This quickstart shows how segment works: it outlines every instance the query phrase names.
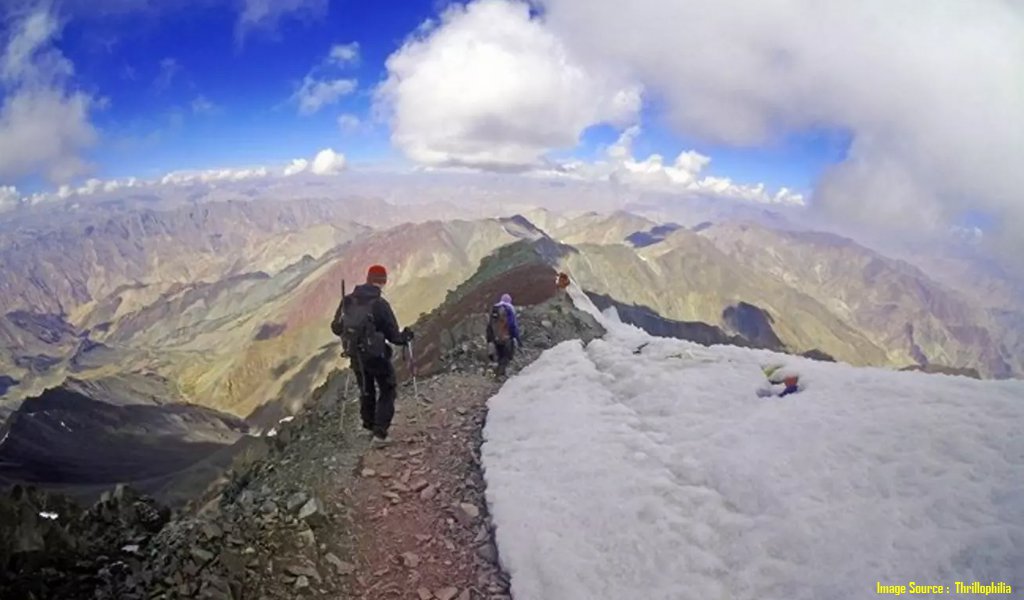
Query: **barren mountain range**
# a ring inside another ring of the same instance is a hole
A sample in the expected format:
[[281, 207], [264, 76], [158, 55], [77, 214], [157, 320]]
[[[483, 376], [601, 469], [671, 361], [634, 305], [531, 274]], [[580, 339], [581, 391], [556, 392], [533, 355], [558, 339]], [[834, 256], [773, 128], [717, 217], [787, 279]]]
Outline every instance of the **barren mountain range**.
[[439, 305], [446, 295], [474, 271], [484, 257], [507, 243], [546, 235], [570, 248], [559, 263], [588, 292], [672, 321], [705, 323], [729, 335], [750, 336], [736, 324], [737, 307], [756, 307], [775, 338], [790, 352], [818, 351], [853, 364], [897, 367], [939, 365], [974, 369], [988, 378], [1021, 374], [1021, 313], [1009, 309], [976, 306], [966, 295], [938, 283], [915, 266], [886, 257], [845, 238], [822, 233], [785, 231], [751, 223], [703, 223], [689, 228], [628, 213], [558, 214], [538, 208], [514, 219], [438, 220], [392, 226], [402, 209], [387, 204], [374, 220], [371, 201], [296, 200], [211, 202], [157, 209], [122, 208], [91, 219], [74, 213], [61, 220], [5, 230], [0, 246], [6, 269], [0, 288], [0, 374], [7, 405], [60, 383], [70, 373], [81, 379], [123, 373], [156, 373], [174, 382], [186, 400], [245, 416], [269, 399], [300, 398], [337, 364], [337, 347], [324, 324], [336, 305], [341, 279], [357, 284], [367, 264], [382, 262], [393, 272], [387, 292], [403, 324]]
[[73, 445], [55, 442], [91, 436], [100, 447], [125, 449], [154, 434], [174, 456], [146, 455], [155, 467], [135, 477], [156, 491], [209, 477], [245, 436], [243, 418], [259, 429], [296, 410], [333, 371], [345, 365], [328, 325], [345, 280], [350, 288], [361, 281], [369, 264], [384, 263], [391, 272], [386, 292], [403, 326], [424, 319], [423, 364], [430, 365], [446, 341], [445, 322], [476, 326], [457, 315], [479, 310], [505, 290], [525, 304], [550, 294], [554, 272], [563, 270], [602, 307], [615, 305], [623, 319], [654, 333], [697, 341], [755, 346], [855, 364], [979, 373], [986, 377], [1020, 376], [1024, 370], [1024, 314], [1005, 302], [984, 306], [906, 262], [885, 257], [851, 240], [827, 234], [783, 230], [749, 222], [664, 223], [631, 213], [556, 213], [541, 209], [501, 218], [427, 220], [416, 209], [405, 212], [414, 222], [401, 224], [403, 209], [389, 205], [375, 218], [371, 201], [300, 200], [275, 202], [235, 201], [141, 209], [120, 207], [90, 220], [76, 214], [1, 229], [0, 247], [6, 271], [0, 290], [0, 419], [28, 399], [1, 430], [16, 437], [0, 442], [0, 462], [6, 477], [88, 487], [126, 476], [136, 463], [103, 454], [105, 467], [78, 466], [88, 472], [85, 480], [69, 482], [65, 472], [76, 464]]
[[[776, 334], [790, 350], [801, 352], [817, 349], [850, 364], [901, 367], [914, 365], [970, 368], [987, 377], [1009, 377], [1024, 374], [1024, 348], [1020, 341], [1022, 310], [982, 307], [968, 295], [937, 282], [912, 264], [883, 256], [847, 238], [816, 232], [795, 232], [742, 222], [703, 223], [690, 228], [640, 221], [635, 214], [617, 213], [609, 215], [590, 214], [552, 227], [553, 237], [571, 240], [578, 252], [567, 256], [567, 267], [584, 288], [630, 304], [645, 307], [668, 319], [698, 321], [729, 328], [726, 311], [741, 302], [757, 306], [769, 315]], [[640, 233], [623, 237], [631, 229]]]

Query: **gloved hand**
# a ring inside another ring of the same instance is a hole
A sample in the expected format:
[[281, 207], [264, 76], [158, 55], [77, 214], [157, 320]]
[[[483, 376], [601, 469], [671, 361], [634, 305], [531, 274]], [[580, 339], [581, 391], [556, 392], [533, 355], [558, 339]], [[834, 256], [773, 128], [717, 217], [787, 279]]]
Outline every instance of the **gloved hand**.
[[412, 330], [407, 327], [402, 330], [401, 335], [402, 335], [403, 343], [407, 344], [414, 340], [414, 334]]

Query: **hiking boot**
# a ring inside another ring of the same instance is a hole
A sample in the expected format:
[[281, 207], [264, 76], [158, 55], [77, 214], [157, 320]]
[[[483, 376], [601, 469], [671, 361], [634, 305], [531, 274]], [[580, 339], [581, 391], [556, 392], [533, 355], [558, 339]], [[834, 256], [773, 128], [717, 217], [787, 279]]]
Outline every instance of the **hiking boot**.
[[373, 437], [372, 442], [375, 447], [380, 447], [388, 444], [388, 433], [386, 429], [379, 427], [374, 427], [373, 432]]

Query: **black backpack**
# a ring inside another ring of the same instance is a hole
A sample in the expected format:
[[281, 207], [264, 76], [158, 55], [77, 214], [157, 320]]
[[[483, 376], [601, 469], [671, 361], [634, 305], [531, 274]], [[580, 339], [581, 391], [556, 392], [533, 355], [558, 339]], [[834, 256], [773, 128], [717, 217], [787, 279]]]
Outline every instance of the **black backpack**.
[[506, 342], [511, 338], [510, 328], [508, 320], [507, 308], [502, 305], [495, 305], [491, 307], [490, 319], [490, 323], [493, 339], [498, 342]]
[[384, 356], [385, 352], [383, 335], [377, 331], [373, 316], [373, 311], [377, 298], [364, 299], [350, 294], [343, 297], [338, 313], [331, 325], [332, 332], [341, 338], [344, 355], [366, 358], [371, 358]]

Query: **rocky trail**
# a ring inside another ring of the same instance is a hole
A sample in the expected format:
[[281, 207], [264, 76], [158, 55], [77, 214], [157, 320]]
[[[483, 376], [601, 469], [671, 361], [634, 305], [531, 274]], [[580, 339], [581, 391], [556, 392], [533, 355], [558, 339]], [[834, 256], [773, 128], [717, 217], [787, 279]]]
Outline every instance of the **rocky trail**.
[[[449, 335], [431, 376], [419, 379], [417, 398], [409, 381], [400, 387], [390, 445], [372, 448], [369, 434], [360, 427], [358, 393], [347, 370], [334, 372], [302, 409], [259, 437], [249, 437], [230, 469], [201, 495], [173, 515], [150, 498], [122, 486], [91, 507], [79, 508], [65, 498], [19, 487], [0, 497], [0, 600], [48, 598], [142, 600], [180, 598], [277, 600], [294, 598], [452, 600], [509, 600], [509, 580], [501, 570], [486, 502], [480, 451], [488, 400], [501, 386], [487, 371], [483, 338], [474, 332]], [[569, 308], [564, 299], [523, 309], [524, 347], [510, 373], [530, 363], [544, 350], [566, 339], [589, 339], [602, 333], [591, 318]]]
[[487, 516], [479, 451], [487, 399], [497, 391], [497, 383], [478, 374], [446, 374], [424, 383], [416, 402], [408, 395], [401, 404], [393, 428], [394, 440], [389, 447], [368, 450], [363, 456], [359, 476], [353, 488], [352, 529], [357, 569], [347, 588], [354, 599], [412, 598], [422, 600], [508, 599], [508, 580], [498, 567], [492, 527]]

